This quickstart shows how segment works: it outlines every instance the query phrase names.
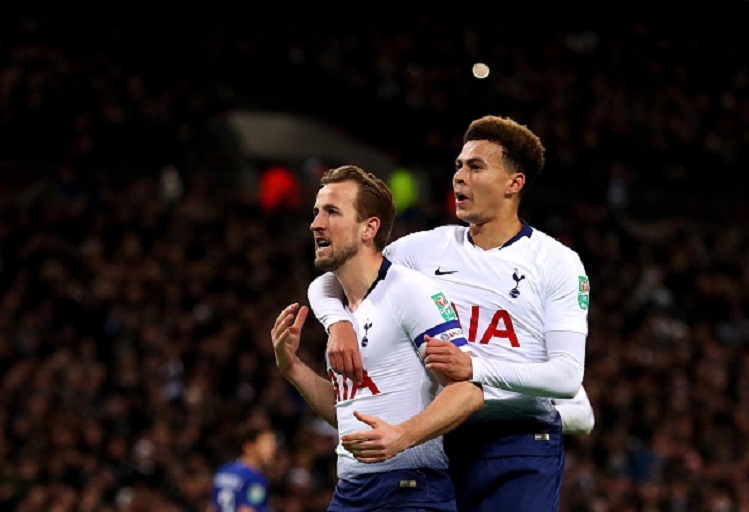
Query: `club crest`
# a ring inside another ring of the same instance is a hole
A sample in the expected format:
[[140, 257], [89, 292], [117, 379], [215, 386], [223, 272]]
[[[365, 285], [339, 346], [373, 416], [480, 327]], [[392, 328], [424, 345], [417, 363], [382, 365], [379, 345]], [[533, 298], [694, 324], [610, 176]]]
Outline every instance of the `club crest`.
[[525, 279], [525, 275], [518, 275], [518, 269], [515, 269], [512, 277], [515, 282], [515, 287], [511, 289], [509, 293], [512, 298], [517, 298], [520, 294], [519, 285], [521, 281]]
[[365, 333], [361, 341], [362, 348], [367, 346], [369, 341], [367, 335], [368, 335], [368, 331], [372, 326], [372, 324], [368, 319], [364, 326]]

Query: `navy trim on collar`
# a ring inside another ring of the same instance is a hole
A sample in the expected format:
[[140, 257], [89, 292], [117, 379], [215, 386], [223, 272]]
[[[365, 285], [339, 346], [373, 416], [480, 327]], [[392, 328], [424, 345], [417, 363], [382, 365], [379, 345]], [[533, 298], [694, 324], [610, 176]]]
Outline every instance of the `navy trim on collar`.
[[[376, 278], [366, 293], [362, 300], [367, 298], [368, 295], [373, 291], [376, 286], [380, 281], [384, 280], [392, 264], [393, 263], [384, 257], [382, 262]], [[344, 293], [343, 299], [343, 303], [344, 307], [348, 306], [348, 300]]]
[[[521, 228], [519, 232], [504, 244], [496, 249], [501, 249], [509, 246], [524, 237], [530, 237], [532, 235], [533, 229], [526, 221], [520, 219], [521, 223]], [[469, 230], [467, 236], [470, 243], [475, 246]]]
[[373, 291], [376, 286], [380, 281], [384, 280], [388, 272], [388, 271], [392, 264], [387, 258], [383, 257], [383, 261], [382, 261], [380, 269], [379, 269], [377, 277], [370, 287], [366, 294], [365, 293], [364, 299]]

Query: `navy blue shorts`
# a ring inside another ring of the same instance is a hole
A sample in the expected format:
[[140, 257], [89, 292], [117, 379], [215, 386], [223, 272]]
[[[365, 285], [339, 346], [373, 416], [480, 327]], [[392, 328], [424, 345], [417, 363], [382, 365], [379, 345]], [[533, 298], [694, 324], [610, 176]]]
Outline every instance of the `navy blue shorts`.
[[450, 461], [450, 471], [456, 491], [456, 499], [459, 512], [555, 512], [559, 510], [559, 501], [565, 463], [562, 429], [560, 425], [540, 427], [530, 433], [487, 433], [486, 425], [481, 430], [459, 427], [445, 437], [445, 449]]
[[456, 505], [454, 488], [447, 470], [419, 469], [408, 469], [371, 474], [345, 480], [340, 479], [336, 486], [332, 500], [327, 510], [331, 512], [372, 512], [382, 510], [456, 512]]

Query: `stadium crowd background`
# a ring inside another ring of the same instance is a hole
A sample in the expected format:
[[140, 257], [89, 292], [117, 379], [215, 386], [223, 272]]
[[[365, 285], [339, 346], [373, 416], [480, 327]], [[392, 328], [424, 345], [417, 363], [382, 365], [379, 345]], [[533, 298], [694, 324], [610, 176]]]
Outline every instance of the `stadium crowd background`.
[[[749, 511], [749, 257], [745, 177], [749, 164], [749, 49], [745, 42], [746, 3], [734, 2], [718, 19], [670, 26], [655, 22], [611, 21], [540, 28], [512, 19], [462, 21], [454, 16], [395, 19], [373, 16], [350, 23], [304, 19], [218, 19], [211, 16], [139, 20], [120, 15], [85, 22], [76, 18], [4, 16], [0, 21], [0, 479], [0, 510], [72, 512], [199, 511], [206, 502], [213, 469], [237, 453], [233, 428], [245, 421], [269, 422], [284, 441], [270, 474], [275, 511], [323, 511], [334, 484], [334, 432], [317, 421], [275, 368], [268, 334], [273, 318], [290, 301], [306, 301], [306, 286], [313, 276], [309, 207], [320, 169], [334, 162], [272, 162], [239, 158], [221, 120], [232, 109], [281, 110], [311, 116], [388, 152], [405, 168], [429, 169], [429, 192], [399, 217], [395, 235], [453, 220], [445, 199], [461, 135], [469, 120], [487, 113], [509, 114], [538, 132], [547, 146], [547, 166], [524, 207], [527, 220], [578, 250], [589, 271], [593, 291], [585, 380], [598, 420], [593, 434], [569, 439], [562, 511]], [[266, 170], [287, 167], [299, 180], [297, 193], [276, 204], [260, 203], [260, 185]], [[313, 320], [306, 325], [305, 360], [322, 363], [324, 332]], [[488, 62], [493, 72], [483, 81], [469, 77], [472, 62]]]

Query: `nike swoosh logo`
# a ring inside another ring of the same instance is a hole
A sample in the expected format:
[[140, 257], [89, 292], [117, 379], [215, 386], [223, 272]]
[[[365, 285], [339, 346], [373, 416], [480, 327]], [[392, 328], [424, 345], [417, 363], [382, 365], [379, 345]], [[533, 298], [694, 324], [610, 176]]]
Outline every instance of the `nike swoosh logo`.
[[453, 274], [458, 272], [457, 270], [445, 271], [441, 270], [438, 266], [438, 269], [435, 270], [435, 275], [442, 275]]

